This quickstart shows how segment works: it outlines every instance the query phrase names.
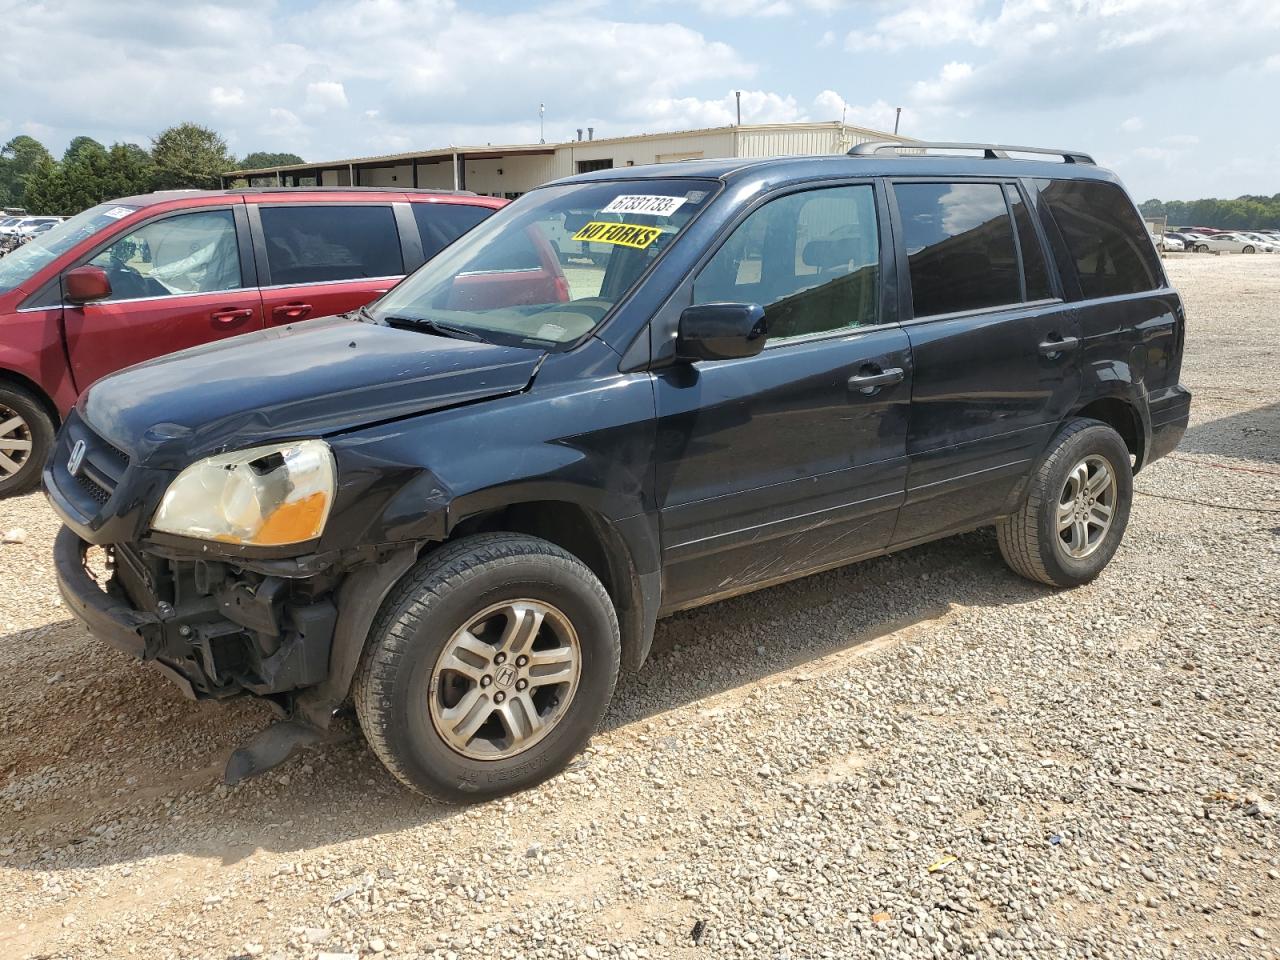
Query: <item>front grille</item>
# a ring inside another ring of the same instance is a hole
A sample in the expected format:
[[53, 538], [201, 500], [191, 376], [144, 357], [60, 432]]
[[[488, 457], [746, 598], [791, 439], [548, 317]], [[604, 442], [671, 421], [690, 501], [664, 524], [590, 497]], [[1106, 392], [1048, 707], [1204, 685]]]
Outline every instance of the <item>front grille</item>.
[[101, 505], [105, 505], [109, 499], [113, 491], [105, 488], [88, 476], [83, 471], [75, 477], [79, 486], [93, 499]]
[[[129, 466], [129, 455], [101, 437], [73, 412], [67, 420], [50, 464], [53, 479], [64, 497], [71, 502], [84, 519], [88, 520], [98, 515], [111, 498]], [[84, 453], [73, 475], [70, 470], [71, 455], [77, 444], [84, 443]]]

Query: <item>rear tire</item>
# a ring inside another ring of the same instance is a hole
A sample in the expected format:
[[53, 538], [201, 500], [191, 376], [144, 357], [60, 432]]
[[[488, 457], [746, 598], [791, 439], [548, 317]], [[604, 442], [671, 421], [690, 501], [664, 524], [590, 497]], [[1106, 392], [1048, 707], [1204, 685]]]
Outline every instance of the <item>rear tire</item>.
[[1207, 253], [1210, 249], [1206, 245], [1202, 244], [1198, 244], [1194, 246], [1194, 251], [1200, 253]]
[[45, 461], [53, 446], [55, 431], [53, 420], [40, 400], [23, 388], [0, 382], [0, 498], [26, 494], [38, 486]]
[[414, 790], [451, 802], [479, 802], [530, 787], [557, 774], [582, 750], [597, 727], [612, 696], [620, 661], [620, 637], [615, 610], [600, 581], [580, 560], [546, 540], [517, 534], [487, 534], [463, 538], [428, 555], [407, 575], [386, 602], [372, 628], [354, 686], [354, 700], [362, 728], [375, 754], [402, 783]]
[[996, 523], [999, 550], [1010, 568], [1025, 578], [1057, 587], [1073, 587], [1092, 581], [1105, 567], [1119, 547], [1129, 517], [1133, 491], [1130, 453], [1119, 433], [1102, 422], [1084, 418], [1072, 421], [1059, 431], [1032, 477], [1024, 501], [1016, 513]]

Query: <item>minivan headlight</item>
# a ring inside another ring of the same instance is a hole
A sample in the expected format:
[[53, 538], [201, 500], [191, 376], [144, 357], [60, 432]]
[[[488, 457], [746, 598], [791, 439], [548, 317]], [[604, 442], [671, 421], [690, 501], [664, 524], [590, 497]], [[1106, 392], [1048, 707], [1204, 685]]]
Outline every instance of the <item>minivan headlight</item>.
[[152, 520], [154, 531], [247, 546], [280, 546], [313, 540], [322, 533], [334, 495], [336, 472], [333, 455], [327, 443], [314, 439], [248, 449], [209, 457], [184, 469], [168, 488]]

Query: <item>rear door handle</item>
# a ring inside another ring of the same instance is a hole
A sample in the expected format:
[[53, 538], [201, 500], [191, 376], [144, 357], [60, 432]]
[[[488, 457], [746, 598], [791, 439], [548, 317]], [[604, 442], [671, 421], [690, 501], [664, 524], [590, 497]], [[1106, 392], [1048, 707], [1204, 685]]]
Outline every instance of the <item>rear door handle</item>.
[[1051, 333], [1048, 338], [1039, 344], [1039, 354], [1052, 359], [1076, 349], [1079, 345], [1079, 339], [1075, 337], [1059, 337]]
[[309, 315], [313, 308], [311, 304], [297, 302], [275, 306], [272, 311], [273, 320], [277, 322], [300, 320]]
[[867, 366], [862, 369], [868, 372], [853, 375], [848, 380], [848, 388], [856, 389], [865, 395], [872, 395], [881, 387], [901, 383], [905, 377], [903, 368], [891, 368], [882, 370], [877, 367]]
[[225, 326], [231, 326], [238, 322], [252, 318], [254, 311], [250, 308], [225, 308], [213, 311], [211, 318], [214, 323]]

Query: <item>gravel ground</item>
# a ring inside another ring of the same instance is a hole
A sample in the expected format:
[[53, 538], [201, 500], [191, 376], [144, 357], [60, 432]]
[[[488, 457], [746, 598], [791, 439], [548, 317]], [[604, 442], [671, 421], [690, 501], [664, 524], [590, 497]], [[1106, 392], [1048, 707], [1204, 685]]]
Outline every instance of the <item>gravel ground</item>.
[[1280, 257], [1171, 257], [1167, 264], [1192, 316], [1184, 380], [1197, 393], [1192, 427], [1179, 452], [1142, 473], [1126, 544], [1098, 582], [1067, 593], [1022, 582], [999, 563], [993, 535], [982, 531], [680, 615], [659, 625], [654, 660], [622, 681], [605, 730], [565, 776], [516, 798], [465, 809], [427, 803], [397, 787], [360, 740], [299, 756], [269, 775], [228, 790], [217, 782], [226, 753], [270, 718], [258, 704], [191, 705], [155, 675], [89, 639], [61, 610], [48, 561], [56, 522], [38, 496], [0, 503], [0, 530], [23, 527], [26, 542], [0, 546], [0, 821], [0, 955], [49, 958], [414, 957], [1280, 957], [1280, 699], [1280, 393], [1274, 346], [1280, 339]]

